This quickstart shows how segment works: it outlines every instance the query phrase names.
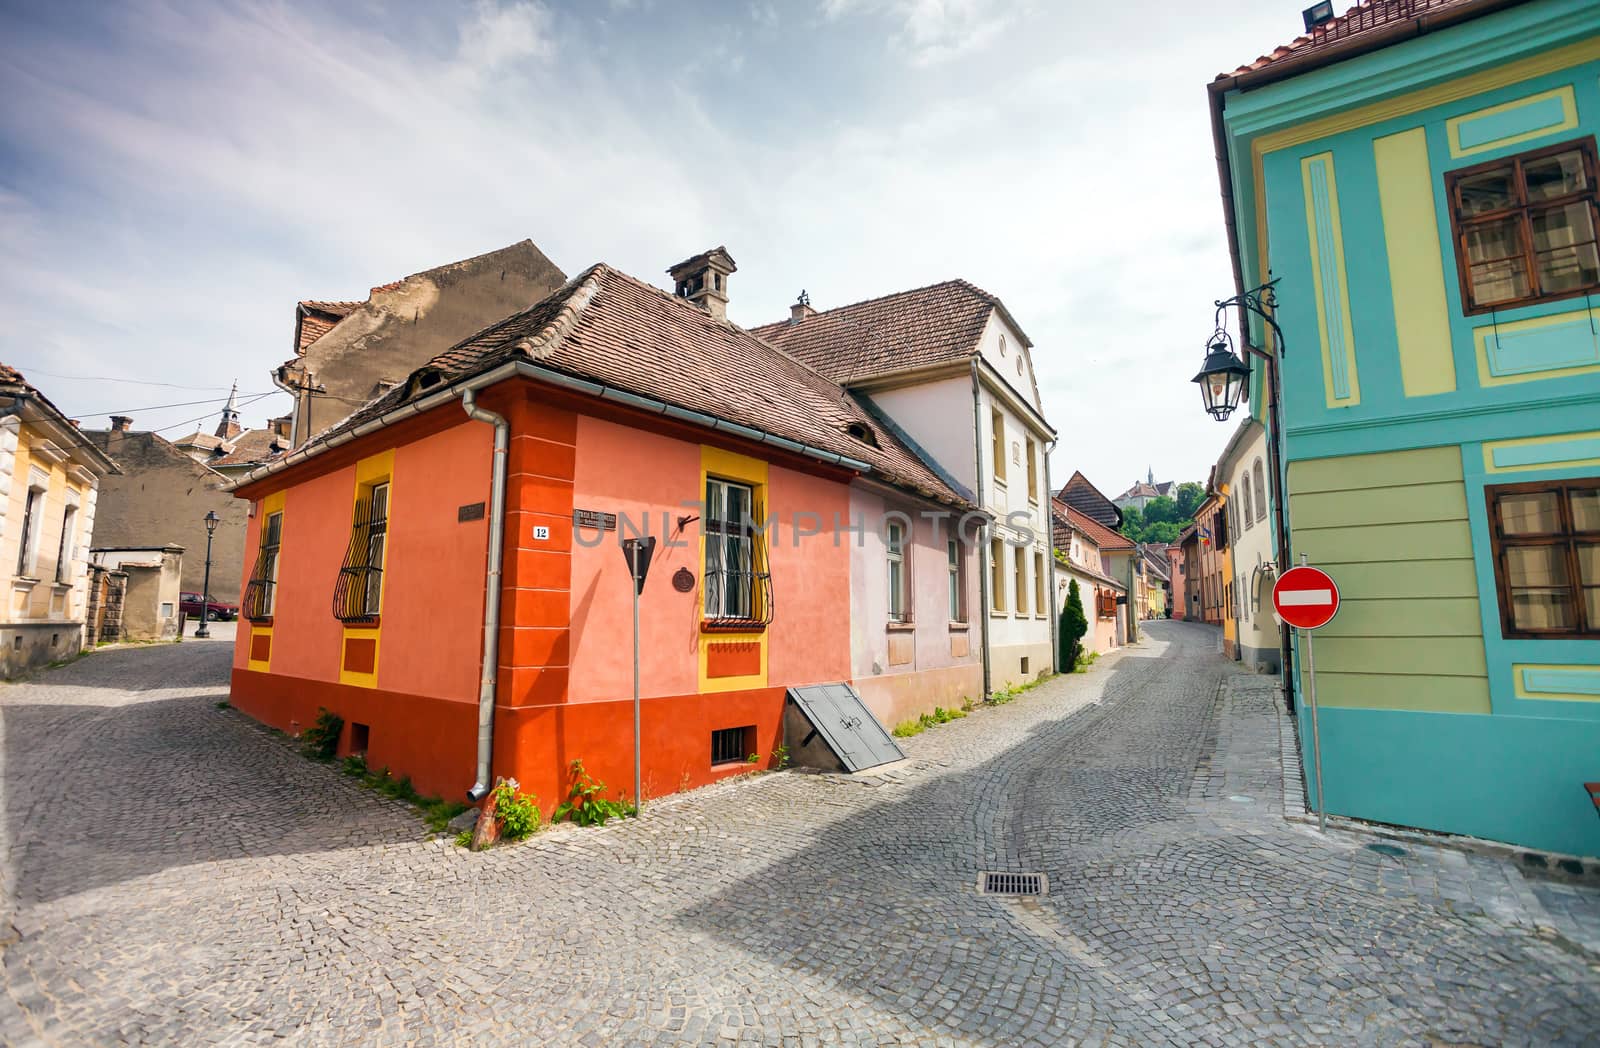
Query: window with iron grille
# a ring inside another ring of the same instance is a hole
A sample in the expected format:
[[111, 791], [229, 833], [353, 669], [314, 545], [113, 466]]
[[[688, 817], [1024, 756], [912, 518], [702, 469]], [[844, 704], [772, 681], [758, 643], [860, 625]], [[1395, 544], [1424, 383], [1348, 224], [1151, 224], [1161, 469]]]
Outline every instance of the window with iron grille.
[[248, 620], [261, 621], [272, 617], [275, 601], [275, 590], [282, 530], [283, 513], [279, 511], [268, 515], [261, 528], [259, 549], [244, 596], [242, 612]]
[[901, 623], [910, 621], [910, 605], [906, 572], [905, 526], [899, 522], [891, 521], [886, 524], [886, 554], [888, 574], [889, 598], [888, 618], [892, 622]]
[[1540, 482], [1486, 488], [1499, 604], [1505, 637], [1549, 638], [1600, 637], [1600, 479]]
[[358, 499], [355, 508], [350, 542], [335, 587], [332, 614], [343, 621], [357, 621], [375, 618], [380, 612], [387, 523], [389, 483], [381, 482], [371, 486], [364, 498]]
[[750, 753], [747, 741], [754, 731], [753, 725], [743, 727], [714, 730], [711, 734], [711, 761], [712, 765], [746, 762]]
[[1446, 180], [1464, 308], [1470, 314], [1586, 294], [1600, 288], [1600, 199], [1597, 193], [1595, 145], [1592, 138], [1526, 152], [1446, 174]]
[[705, 502], [704, 557], [705, 616], [707, 620], [730, 624], [766, 625], [772, 621], [773, 601], [764, 530], [757, 527], [755, 522], [761, 508], [755, 503], [755, 491], [750, 485], [708, 477]]

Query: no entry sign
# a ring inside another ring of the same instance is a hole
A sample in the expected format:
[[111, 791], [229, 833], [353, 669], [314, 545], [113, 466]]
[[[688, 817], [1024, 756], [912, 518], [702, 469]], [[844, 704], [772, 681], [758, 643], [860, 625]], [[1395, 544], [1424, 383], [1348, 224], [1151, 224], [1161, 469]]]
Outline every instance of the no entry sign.
[[1326, 625], [1336, 615], [1340, 602], [1339, 590], [1331, 577], [1319, 569], [1303, 565], [1292, 568], [1282, 575], [1274, 586], [1273, 601], [1276, 612], [1283, 622], [1299, 629], [1313, 630]]

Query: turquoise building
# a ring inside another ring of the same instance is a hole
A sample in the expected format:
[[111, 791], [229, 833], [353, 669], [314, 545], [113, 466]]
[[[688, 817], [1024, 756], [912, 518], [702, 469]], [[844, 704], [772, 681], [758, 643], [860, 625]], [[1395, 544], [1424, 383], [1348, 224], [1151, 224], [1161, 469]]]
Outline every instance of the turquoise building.
[[[1588, 856], [1600, 856], [1600, 819], [1583, 783], [1600, 781], [1600, 161], [1600, 4], [1592, 0], [1372, 0], [1211, 85], [1212, 114], [1239, 289], [1276, 279], [1277, 319], [1283, 329], [1280, 479], [1288, 496], [1287, 550], [1332, 574], [1344, 597], [1339, 615], [1314, 639], [1324, 787], [1328, 812]], [[1297, 711], [1309, 770], [1311, 733], [1296, 656]], [[1262, 415], [1264, 368], [1255, 368], [1252, 409]]]

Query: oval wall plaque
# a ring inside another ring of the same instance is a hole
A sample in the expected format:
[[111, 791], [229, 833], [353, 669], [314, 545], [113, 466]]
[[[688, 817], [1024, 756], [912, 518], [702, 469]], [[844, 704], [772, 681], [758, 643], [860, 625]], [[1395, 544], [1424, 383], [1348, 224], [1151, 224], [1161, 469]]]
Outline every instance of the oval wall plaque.
[[684, 593], [690, 592], [695, 586], [695, 576], [687, 568], [681, 567], [672, 575], [672, 585], [676, 591]]

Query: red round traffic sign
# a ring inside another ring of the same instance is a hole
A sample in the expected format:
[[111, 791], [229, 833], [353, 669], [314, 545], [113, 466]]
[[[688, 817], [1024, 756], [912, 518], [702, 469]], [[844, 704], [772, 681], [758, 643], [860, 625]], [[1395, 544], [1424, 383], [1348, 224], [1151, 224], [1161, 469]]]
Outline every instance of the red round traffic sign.
[[1302, 565], [1291, 568], [1280, 577], [1273, 589], [1273, 605], [1281, 620], [1299, 629], [1317, 629], [1327, 624], [1337, 612], [1340, 602], [1339, 591], [1332, 578], [1320, 569]]

